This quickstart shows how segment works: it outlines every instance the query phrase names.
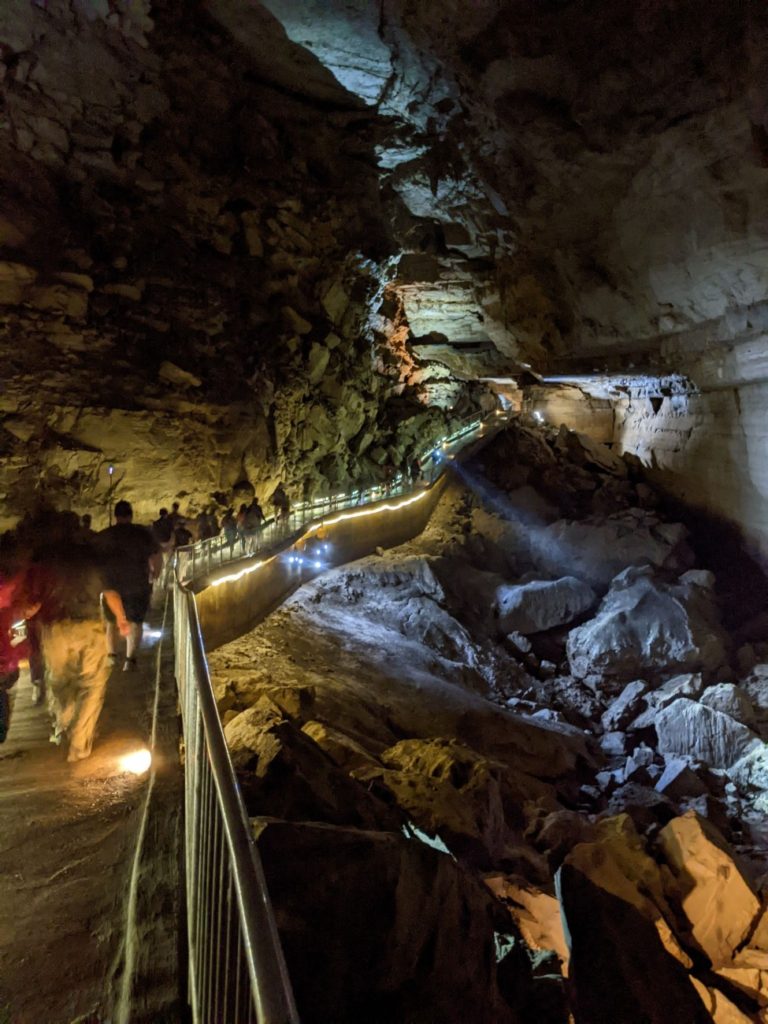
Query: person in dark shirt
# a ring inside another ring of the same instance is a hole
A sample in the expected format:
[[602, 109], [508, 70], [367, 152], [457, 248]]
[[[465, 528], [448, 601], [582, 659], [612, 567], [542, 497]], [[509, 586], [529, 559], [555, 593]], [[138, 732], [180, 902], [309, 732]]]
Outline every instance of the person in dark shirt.
[[66, 544], [62, 540], [36, 550], [27, 569], [24, 587], [24, 615], [38, 625], [47, 678], [49, 706], [54, 721], [51, 740], [57, 744], [69, 739], [68, 761], [78, 761], [90, 755], [98, 719], [104, 702], [109, 668], [99, 613], [100, 601], [107, 605], [121, 634], [127, 635], [130, 629], [119, 593], [109, 587], [102, 558], [93, 545], [85, 542], [74, 533]]
[[[126, 653], [123, 670], [130, 671], [136, 667], [136, 656], [140, 645], [144, 619], [150, 603], [152, 580], [162, 573], [162, 551], [150, 530], [132, 522], [133, 512], [129, 501], [117, 501], [114, 510], [115, 524], [102, 531], [96, 539], [104, 559], [106, 589], [116, 591], [120, 596], [130, 628], [126, 638]], [[102, 602], [102, 611], [106, 625], [107, 649], [109, 658], [113, 661], [117, 658], [118, 624], [107, 602]]]

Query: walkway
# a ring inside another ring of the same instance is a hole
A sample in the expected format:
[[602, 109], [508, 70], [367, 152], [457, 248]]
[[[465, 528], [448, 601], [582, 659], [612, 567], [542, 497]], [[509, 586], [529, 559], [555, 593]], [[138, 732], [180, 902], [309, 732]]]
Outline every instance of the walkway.
[[[178, 905], [177, 841], [179, 800], [175, 698], [158, 746], [165, 754], [158, 779], [130, 774], [121, 769], [120, 757], [148, 744], [154, 702], [158, 643], [146, 650], [139, 671], [132, 675], [113, 671], [92, 757], [73, 765], [66, 763], [64, 749], [50, 745], [46, 710], [31, 705], [31, 688], [26, 670], [18, 683], [15, 709], [8, 738], [0, 752], [0, 1024], [66, 1024], [82, 1018], [84, 1024], [118, 1023], [126, 949], [131, 956], [136, 943], [125, 945], [127, 901], [139, 837], [161, 815], [165, 826], [152, 837], [142, 861], [155, 891], [150, 900], [146, 891], [138, 890], [138, 918], [129, 931], [159, 929], [162, 934]], [[142, 991], [142, 964], [137, 962], [133, 996], [138, 1008], [125, 1022], [179, 1020], [178, 1013], [164, 1017], [161, 1007], [178, 1005], [178, 936], [154, 935], [152, 991]], [[150, 786], [155, 791], [148, 816], [144, 811]], [[156, 900], [159, 890], [166, 890], [153, 911], [144, 909]], [[167, 922], [152, 920], [162, 907]]]

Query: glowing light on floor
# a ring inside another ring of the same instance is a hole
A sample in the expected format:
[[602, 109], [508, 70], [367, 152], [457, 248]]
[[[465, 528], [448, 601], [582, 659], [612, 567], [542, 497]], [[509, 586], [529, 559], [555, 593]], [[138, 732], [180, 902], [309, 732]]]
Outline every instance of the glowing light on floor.
[[148, 749], [144, 748], [139, 750], [134, 751], [119, 758], [118, 764], [121, 772], [139, 775], [144, 774], [150, 767], [152, 760], [151, 752]]

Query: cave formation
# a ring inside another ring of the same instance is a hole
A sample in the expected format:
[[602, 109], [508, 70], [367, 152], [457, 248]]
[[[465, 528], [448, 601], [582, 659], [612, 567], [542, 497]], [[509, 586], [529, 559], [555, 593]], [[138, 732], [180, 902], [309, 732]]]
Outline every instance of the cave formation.
[[[512, 427], [469, 465], [421, 547], [399, 553], [391, 568], [412, 607], [396, 628], [460, 669], [420, 666], [553, 728], [561, 743], [557, 820], [524, 818], [516, 785], [497, 765], [503, 742], [476, 722], [444, 722], [446, 750], [390, 708], [386, 724], [358, 710], [344, 733], [337, 695], [317, 720], [299, 706], [314, 654], [290, 697], [217, 680], [229, 738], [249, 699], [261, 707], [260, 729], [277, 729], [298, 764], [310, 739], [370, 790], [372, 807], [314, 815], [275, 804], [274, 816], [385, 830], [395, 805], [406, 808], [404, 776], [440, 769], [498, 799], [482, 812], [512, 815], [509, 836], [485, 822], [460, 828], [467, 807], [452, 806], [448, 827], [420, 805], [407, 809], [494, 893], [495, 907], [460, 888], [442, 863], [434, 887], [455, 930], [474, 907], [467, 944], [502, 932], [492, 915], [530, 899], [529, 943], [552, 950], [552, 872], [578, 842], [561, 877], [563, 907], [573, 907], [575, 978], [590, 955], [578, 942], [583, 905], [592, 899], [603, 938], [604, 969], [629, 978], [626, 960], [611, 958], [610, 930], [621, 898], [640, 954], [649, 898], [667, 923], [658, 973], [673, 988], [692, 970], [701, 1002], [717, 1020], [757, 1020], [768, 998], [759, 841], [745, 823], [763, 812], [762, 714], [768, 711], [763, 565], [768, 553], [766, 414], [768, 367], [768, 12], [760, 0], [445, 0], [439, 4], [394, 0], [6, 0], [0, 18], [3, 135], [0, 139], [0, 313], [4, 362], [0, 388], [0, 528], [10, 528], [42, 502], [92, 515], [101, 528], [115, 498], [128, 497], [144, 522], [175, 500], [191, 513], [254, 493], [266, 502], [280, 480], [296, 498], [378, 482], [469, 414], [491, 408], [500, 389], [519, 415]], [[727, 951], [659, 886], [686, 866], [679, 849], [732, 869], [711, 824], [753, 860], [733, 901], [745, 921]], [[611, 600], [625, 608], [683, 608], [692, 629], [691, 656], [614, 663], [611, 634], [599, 631]], [[505, 977], [474, 977], [485, 1004], [476, 1021], [545, 1012], [521, 963], [507, 956]], [[613, 796], [627, 781], [652, 792], [665, 763], [648, 736], [677, 758], [675, 699], [694, 717], [686, 741], [701, 772], [678, 764], [663, 807]], [[504, 533], [505, 512], [484, 500], [498, 489], [556, 545], [535, 557]], [[319, 857], [326, 833], [292, 835], [272, 823], [261, 838], [279, 868], [286, 842]], [[345, 588], [377, 591], [376, 568], [368, 566], [301, 599], [342, 605]], [[533, 628], [518, 607], [534, 582], [574, 581], [544, 599], [548, 612]], [[642, 886], [591, 891], [604, 849]], [[601, 723], [602, 762], [588, 779], [574, 734]], [[698, 742], [717, 714], [735, 723], [728, 751]], [[461, 602], [438, 570], [454, 558], [476, 603]], [[394, 882], [384, 840], [355, 855]], [[556, 784], [533, 764], [520, 768], [546, 807]], [[577, 985], [578, 1020], [599, 1020], [594, 993]], [[275, 644], [269, 622], [249, 640], [248, 663]], [[602, 831], [591, 819], [612, 810], [642, 809]], [[426, 879], [432, 868], [420, 851], [403, 871]], [[300, 629], [301, 601], [283, 612], [285, 629]], [[477, 608], [493, 609], [503, 634], [489, 632]], [[605, 548], [618, 548], [624, 563], [598, 567]], [[507, 997], [526, 976], [529, 1005]], [[405, 1011], [390, 992], [380, 1019]], [[316, 651], [336, 636], [328, 623]]]

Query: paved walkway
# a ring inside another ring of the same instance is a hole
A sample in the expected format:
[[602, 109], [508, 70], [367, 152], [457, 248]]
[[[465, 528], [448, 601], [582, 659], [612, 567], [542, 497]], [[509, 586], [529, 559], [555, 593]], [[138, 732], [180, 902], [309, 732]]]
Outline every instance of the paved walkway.
[[[19, 680], [10, 732], [0, 754], [0, 1024], [66, 1024], [81, 1019], [91, 1024], [178, 1021], [178, 874], [179, 776], [173, 676], [169, 671], [167, 642], [158, 659], [157, 640], [143, 652], [139, 670], [134, 675], [113, 670], [92, 757], [73, 765], [66, 763], [66, 751], [49, 743], [48, 713], [31, 704], [31, 689], [26, 671]], [[158, 774], [132, 775], [121, 770], [120, 757], [149, 743], [161, 663], [159, 766]], [[152, 979], [142, 978], [149, 945], [157, 968]], [[153, 892], [149, 895], [146, 882], [133, 883], [146, 872]], [[131, 965], [129, 985], [124, 983], [126, 961]], [[137, 848], [141, 849], [140, 871], [135, 870]], [[164, 888], [159, 907], [150, 907]], [[135, 999], [138, 1009], [125, 1009]]]

